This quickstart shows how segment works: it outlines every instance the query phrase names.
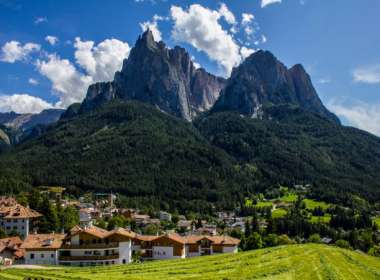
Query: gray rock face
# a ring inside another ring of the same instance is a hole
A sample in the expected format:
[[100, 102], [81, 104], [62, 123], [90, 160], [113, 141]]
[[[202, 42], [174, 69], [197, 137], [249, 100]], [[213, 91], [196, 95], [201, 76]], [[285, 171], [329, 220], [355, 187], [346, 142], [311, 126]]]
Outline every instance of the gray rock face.
[[310, 78], [302, 66], [298, 64], [289, 69], [274, 57], [274, 55], [267, 51], [258, 51], [246, 59], [239, 67], [235, 68], [222, 93], [220, 98], [212, 109], [217, 111], [224, 110], [232, 110], [251, 117], [259, 117], [263, 115], [266, 107], [276, 105], [285, 105], [283, 104], [298, 106], [304, 109], [318, 114], [334, 122], [339, 123], [339, 119], [325, 108], [318, 96], [313, 86]]
[[81, 111], [89, 110], [113, 99], [118, 98], [126, 100], [137, 100], [151, 104], [163, 111], [173, 115], [190, 121], [196, 117], [199, 113], [209, 109], [214, 104], [225, 84], [225, 79], [214, 76], [201, 69], [196, 69], [193, 64], [189, 55], [184, 48], [176, 47], [169, 50], [162, 41], [158, 43], [154, 41], [152, 33], [148, 29], [137, 41], [135, 46], [131, 51], [129, 58], [125, 60], [121, 71], [116, 73], [114, 81], [106, 83], [98, 83], [90, 86], [84, 102], [82, 104]]
[[0, 124], [13, 129], [27, 130], [37, 125], [45, 125], [53, 123], [59, 121], [60, 117], [65, 110], [61, 109], [47, 109], [37, 114], [20, 114], [12, 112], [6, 113], [0, 113]]

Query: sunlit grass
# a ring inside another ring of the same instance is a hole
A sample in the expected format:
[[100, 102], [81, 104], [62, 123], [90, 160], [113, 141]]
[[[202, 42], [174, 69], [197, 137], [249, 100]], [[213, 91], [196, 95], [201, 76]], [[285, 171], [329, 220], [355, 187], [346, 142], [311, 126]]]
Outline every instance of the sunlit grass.
[[125, 279], [129, 280], [146, 279], [158, 280], [191, 279], [298, 279], [302, 280], [321, 279], [380, 279], [380, 259], [355, 252], [333, 247], [316, 244], [306, 244], [263, 249], [235, 254], [228, 254], [180, 260], [158, 261], [130, 265], [86, 268], [59, 268], [51, 270], [38, 270], [10, 269], [0, 272], [0, 279], [11, 280], [38, 279], [64, 280], [62, 279], [93, 280], [113, 279], [118, 280]]

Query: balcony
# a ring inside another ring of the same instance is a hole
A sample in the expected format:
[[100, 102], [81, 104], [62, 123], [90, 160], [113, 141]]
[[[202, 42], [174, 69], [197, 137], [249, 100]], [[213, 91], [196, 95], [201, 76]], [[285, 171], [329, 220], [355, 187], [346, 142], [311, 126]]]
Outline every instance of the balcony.
[[112, 254], [114, 255], [102, 256], [80, 256], [59, 256], [59, 261], [95, 261], [110, 260], [114, 260], [119, 258], [119, 254]]
[[106, 244], [106, 243], [97, 244], [99, 243], [91, 244], [74, 245], [68, 244], [62, 245], [60, 249], [62, 250], [81, 249], [85, 250], [92, 249], [103, 249], [118, 248], [119, 246], [120, 245], [116, 242]]

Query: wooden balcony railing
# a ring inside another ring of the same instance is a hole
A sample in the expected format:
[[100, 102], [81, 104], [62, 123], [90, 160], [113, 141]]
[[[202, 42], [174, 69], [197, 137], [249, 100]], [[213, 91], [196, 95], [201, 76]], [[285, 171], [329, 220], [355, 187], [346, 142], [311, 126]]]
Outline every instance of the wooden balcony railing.
[[86, 256], [59, 256], [59, 261], [93, 261], [110, 260], [118, 259], [120, 254], [112, 254], [114, 255], [102, 256], [92, 256], [94, 255]]
[[91, 249], [103, 249], [118, 248], [119, 246], [120, 245], [116, 242], [106, 244], [106, 243], [97, 244], [99, 243], [91, 244], [74, 245], [68, 244], [62, 245], [61, 248], [62, 249], [68, 250], [73, 249], [86, 249], [84, 250]]

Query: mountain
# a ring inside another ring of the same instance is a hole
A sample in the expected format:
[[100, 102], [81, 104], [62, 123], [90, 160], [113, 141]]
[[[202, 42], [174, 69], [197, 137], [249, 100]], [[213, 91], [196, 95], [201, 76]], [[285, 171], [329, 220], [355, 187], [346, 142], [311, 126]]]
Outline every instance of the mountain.
[[225, 84], [225, 79], [214, 76], [208, 73], [203, 69], [196, 69], [189, 54], [184, 49], [177, 46], [172, 49], [168, 49], [163, 42], [155, 42], [153, 36], [152, 32], [148, 30], [138, 39], [128, 58], [124, 61], [123, 66], [121, 71], [116, 73], [113, 82], [99, 83], [95, 84], [89, 87], [86, 97], [81, 107], [81, 111], [88, 111], [108, 101], [116, 98], [126, 100], [136, 100], [148, 103], [158, 108], [162, 111], [184, 119], [190, 121], [194, 119], [199, 113], [210, 109], [217, 99]]
[[342, 126], [319, 115], [298, 107], [284, 105], [268, 108], [266, 112], [272, 117], [268, 119], [253, 119], [231, 111], [214, 113], [197, 120], [194, 124], [203, 136], [208, 140], [210, 144], [225, 151], [242, 165], [249, 165], [258, 171], [260, 183], [263, 188], [280, 183], [289, 186], [296, 184], [312, 184], [316, 192], [326, 200], [340, 202], [345, 199], [345, 194], [354, 193], [374, 201], [380, 198], [380, 175], [378, 171], [380, 167], [380, 138], [358, 129]]
[[[248, 195], [276, 185], [312, 184], [314, 193], [328, 201], [344, 202], [352, 193], [371, 201], [380, 200], [380, 138], [357, 129], [342, 126], [337, 117], [325, 108], [312, 85], [310, 77], [299, 64], [288, 69], [269, 52], [261, 51], [254, 53], [234, 71], [227, 81], [211, 75], [201, 69], [195, 69], [186, 51], [178, 47], [167, 49], [163, 42], [155, 42], [150, 31], [141, 35], [121, 71], [116, 73], [114, 81], [90, 86], [84, 102], [70, 106], [58, 122], [46, 127], [35, 126], [28, 138], [9, 152], [0, 155], [0, 182], [4, 191], [16, 188], [21, 189], [39, 185], [52, 185], [75, 186], [82, 190], [112, 190], [126, 195], [132, 204], [139, 202], [168, 209], [201, 212], [207, 212], [214, 207], [232, 209]], [[218, 96], [220, 88], [222, 93], [213, 107], [206, 111]]]
[[1, 152], [8, 149], [10, 145], [11, 144], [10, 139], [7, 133], [6, 132], [6, 128], [0, 126], [0, 152]]
[[1, 124], [14, 129], [27, 130], [37, 125], [45, 125], [53, 123], [59, 120], [62, 113], [66, 111], [62, 109], [47, 109], [37, 114], [19, 114], [14, 112], [0, 113], [0, 124]]
[[339, 119], [325, 108], [318, 96], [312, 84], [311, 80], [302, 65], [298, 64], [289, 69], [284, 65], [270, 52], [260, 50], [249, 57], [238, 67], [234, 69], [220, 98], [213, 108], [213, 111], [235, 111], [247, 116], [260, 118], [266, 115], [266, 110], [268, 107], [287, 104], [295, 106], [320, 115], [335, 123], [339, 123]]
[[98, 190], [120, 192], [135, 200], [144, 199], [153, 205], [169, 205], [183, 210], [204, 211], [211, 208], [210, 203], [223, 204], [227, 207], [233, 205], [241, 192], [238, 178], [240, 173], [235, 171], [235, 160], [220, 149], [211, 146], [190, 123], [162, 112], [149, 105], [134, 101], [114, 100], [95, 109], [68, 119], [63, 119], [46, 131], [43, 135], [16, 146], [11, 153], [4, 154], [0, 160], [0, 182], [13, 182], [9, 185], [25, 188], [35, 185], [51, 185], [76, 186], [82, 190]]

